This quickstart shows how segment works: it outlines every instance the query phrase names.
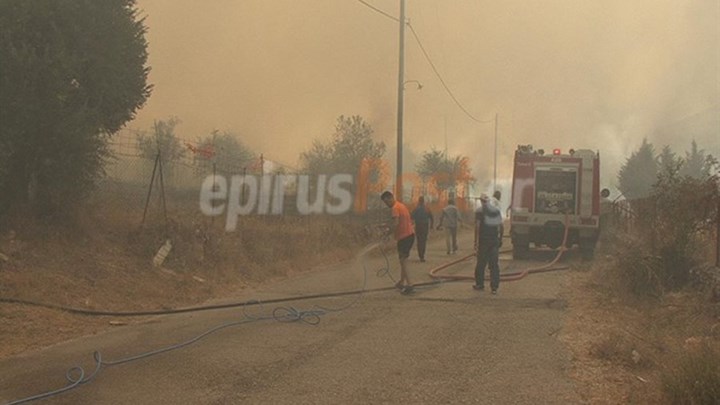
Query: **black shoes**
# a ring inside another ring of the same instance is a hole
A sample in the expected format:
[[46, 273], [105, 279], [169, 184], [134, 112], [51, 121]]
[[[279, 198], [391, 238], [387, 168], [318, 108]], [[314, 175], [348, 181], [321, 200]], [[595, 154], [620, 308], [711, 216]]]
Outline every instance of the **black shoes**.
[[[484, 291], [484, 286], [478, 285], [473, 285], [473, 289], [477, 291]], [[497, 289], [492, 289], [491, 292], [493, 295], [497, 295]]]
[[403, 294], [409, 294], [413, 292], [414, 292], [414, 286], [410, 285], [404, 285], [399, 281], [395, 284], [395, 288], [399, 289], [402, 295]]

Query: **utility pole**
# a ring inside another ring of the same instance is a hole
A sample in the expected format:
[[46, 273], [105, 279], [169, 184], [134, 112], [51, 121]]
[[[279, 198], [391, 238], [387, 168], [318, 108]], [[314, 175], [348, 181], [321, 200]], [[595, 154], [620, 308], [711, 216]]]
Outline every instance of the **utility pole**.
[[399, 62], [398, 85], [398, 101], [397, 124], [397, 143], [396, 174], [396, 189], [395, 196], [398, 201], [402, 201], [403, 190], [402, 175], [403, 168], [402, 161], [403, 116], [404, 80], [404, 40], [405, 18], [405, 0], [400, 0], [399, 35]]
[[444, 120], [444, 150], [445, 160], [447, 163], [448, 157], [448, 148], [447, 129], [447, 118], [445, 115]]
[[716, 217], [717, 215], [716, 224], [716, 261], [715, 265], [716, 267], [720, 267], [720, 200], [718, 203]]
[[494, 169], [493, 188], [493, 192], [497, 191], [497, 155], [498, 143], [497, 139], [498, 131], [498, 115], [496, 112], [494, 122]]

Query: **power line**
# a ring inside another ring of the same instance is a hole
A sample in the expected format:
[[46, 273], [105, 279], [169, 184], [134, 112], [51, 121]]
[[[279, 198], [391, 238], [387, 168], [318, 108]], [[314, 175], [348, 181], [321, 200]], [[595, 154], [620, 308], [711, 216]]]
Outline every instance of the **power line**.
[[[440, 74], [423, 45], [417, 33], [411, 23], [409, 21], [405, 23], [410, 29], [423, 54], [437, 77], [446, 91], [458, 107], [471, 119], [476, 122], [485, 124], [489, 123], [493, 123], [496, 119], [480, 120], [471, 114], [454, 95]], [[360, 3], [378, 13], [398, 23], [399, 19], [380, 9], [370, 4], [363, 0], [356, 0]]]
[[399, 22], [399, 19], [380, 9], [370, 4], [363, 0], [356, 0], [360, 3], [380, 14], [396, 22]]
[[462, 105], [449, 88], [437, 69], [424, 47], [412, 25], [408, 22], [407, 24], [411, 31], [423, 54], [430, 65], [435, 74], [443, 86], [446, 91], [455, 103], [468, 117], [477, 122], [482, 123], [490, 123], [494, 122], [494, 119], [486, 120], [481, 120], [475, 117]]

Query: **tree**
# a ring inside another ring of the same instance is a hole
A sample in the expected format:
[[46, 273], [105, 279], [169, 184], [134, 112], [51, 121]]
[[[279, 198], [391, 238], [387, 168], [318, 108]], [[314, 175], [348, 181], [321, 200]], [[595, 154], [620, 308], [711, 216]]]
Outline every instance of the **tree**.
[[215, 164], [218, 173], [229, 174], [237, 174], [241, 172], [243, 167], [250, 165], [256, 158], [254, 153], [238, 139], [237, 135], [227, 132], [220, 133], [216, 130], [209, 135], [198, 142], [198, 148], [203, 154], [195, 154], [194, 159], [196, 166], [206, 169], [212, 169], [211, 165]]
[[149, 134], [146, 132], [138, 132], [137, 137], [138, 146], [141, 156], [149, 160], [154, 160], [159, 152], [163, 166], [168, 166], [168, 163], [176, 161], [181, 159], [185, 156], [186, 150], [176, 135], [175, 130], [180, 121], [177, 117], [170, 117], [167, 121], [160, 120], [154, 122], [153, 131]]
[[458, 155], [450, 158], [443, 152], [434, 148], [423, 153], [420, 161], [416, 166], [416, 170], [422, 179], [426, 182], [435, 186], [438, 190], [443, 191], [454, 189], [459, 185], [474, 182], [468, 162], [468, 158], [463, 156]]
[[631, 200], [641, 198], [649, 197], [653, 184], [657, 182], [658, 166], [655, 156], [653, 145], [644, 138], [642, 143], [638, 150], [632, 153], [620, 170], [618, 176], [619, 183], [618, 187], [627, 200]]
[[68, 203], [75, 202], [85, 196], [101, 173], [107, 155], [107, 139], [130, 120], [150, 95], [151, 86], [147, 85], [147, 43], [144, 36], [146, 29], [133, 0], [40, 0], [36, 1], [7, 0], [0, 2], [0, 124], [0, 149], [3, 155], [0, 161], [0, 215], [13, 206], [29, 204], [41, 214], [68, 213]]
[[445, 153], [434, 148], [430, 150], [422, 153], [420, 162], [416, 165], [416, 169], [421, 178], [428, 180], [437, 173], [445, 171], [447, 159]]
[[[176, 117], [171, 117], [166, 120], [156, 120], [150, 133], [143, 131], [138, 131], [137, 136], [137, 142], [141, 157], [145, 158], [144, 165], [148, 182], [153, 173], [157, 175], [162, 173], [164, 186], [177, 186], [178, 176], [181, 172], [176, 164], [186, 156], [187, 150], [175, 133], [175, 129], [181, 121]], [[160, 154], [160, 162], [162, 165], [162, 172], [160, 172], [155, 172], [154, 166], [159, 152]]]
[[662, 151], [657, 157], [657, 161], [659, 172], [659, 174], [669, 175], [673, 175], [679, 172], [681, 168], [684, 164], [684, 161], [675, 154], [668, 145], [665, 145], [662, 150]]
[[310, 173], [321, 174], [332, 174], [337, 173], [356, 174], [361, 166], [363, 159], [378, 160], [384, 155], [386, 147], [382, 141], [375, 142], [372, 137], [373, 131], [372, 127], [360, 116], [354, 116], [350, 117], [340, 116], [337, 121], [333, 136], [329, 143], [324, 143], [317, 140], [313, 142], [312, 147], [307, 151], [302, 153], [300, 158], [304, 169]]
[[698, 146], [695, 140], [692, 141], [690, 151], [686, 151], [686, 155], [684, 164], [679, 173], [684, 176], [688, 176], [697, 179], [706, 179], [711, 175], [713, 168], [717, 166], [717, 161], [711, 154], [706, 154], [704, 150], [698, 148]]
[[300, 157], [302, 166], [304, 170], [310, 173], [329, 173], [333, 171], [334, 162], [333, 161], [333, 149], [331, 144], [325, 144], [318, 140], [314, 140], [310, 149], [302, 153]]

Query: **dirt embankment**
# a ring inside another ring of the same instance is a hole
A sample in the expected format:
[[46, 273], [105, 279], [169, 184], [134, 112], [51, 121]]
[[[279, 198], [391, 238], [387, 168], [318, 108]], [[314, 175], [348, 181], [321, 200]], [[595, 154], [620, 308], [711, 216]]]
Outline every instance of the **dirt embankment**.
[[[297, 272], [307, 271], [320, 264], [348, 259], [369, 237], [363, 222], [350, 218], [331, 221], [321, 218], [286, 217], [282, 218], [242, 218], [238, 232], [226, 233], [220, 221], [213, 223], [208, 218], [172, 215], [184, 219], [183, 223], [171, 221], [167, 227], [161, 222], [149, 223], [140, 228], [135, 218], [129, 219], [119, 210], [114, 210], [114, 215], [92, 215], [71, 226], [47, 225], [16, 219], [0, 226], [0, 298], [10, 298], [92, 310], [123, 311], [136, 311], [183, 307], [198, 304], [212, 298], [221, 297], [250, 285]], [[0, 349], [0, 357], [48, 345], [82, 335], [97, 333], [116, 323], [141, 322], [138, 318], [126, 319], [80, 316], [53, 310], [17, 304], [0, 303], [0, 338], [4, 343]], [[172, 242], [173, 249], [161, 268], [153, 267], [152, 258], [166, 240], [166, 233]]]
[[691, 402], [696, 403], [716, 403], [720, 395], [720, 304], [712, 298], [712, 294], [688, 288], [680, 292], [665, 294], [661, 299], [645, 300], [634, 298], [613, 287], [615, 282], [608, 279], [613, 261], [610, 255], [600, 255], [587, 271], [571, 273], [568, 288], [570, 311], [561, 338], [572, 350], [574, 359], [571, 376], [580, 383], [581, 393], [590, 404], [638, 403], [643, 404], [678, 403], [678, 398], [688, 402], [691, 396], [709, 396], [710, 402]]

